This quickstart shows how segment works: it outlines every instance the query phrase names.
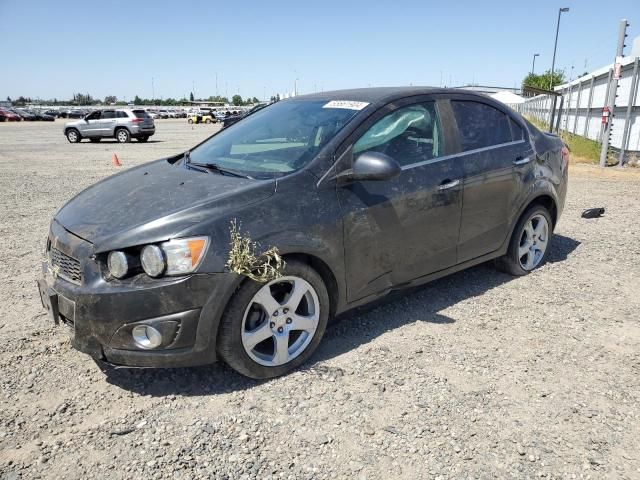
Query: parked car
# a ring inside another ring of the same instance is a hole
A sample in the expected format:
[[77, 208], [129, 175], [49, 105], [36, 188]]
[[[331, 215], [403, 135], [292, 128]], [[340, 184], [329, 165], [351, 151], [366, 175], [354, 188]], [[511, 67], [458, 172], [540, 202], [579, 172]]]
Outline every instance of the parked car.
[[11, 111], [7, 109], [1, 108], [0, 109], [0, 122], [4, 122], [6, 121], [8, 122], [13, 121], [22, 121], [22, 117]]
[[[321, 341], [329, 317], [380, 298], [397, 289], [415, 286], [489, 260], [511, 275], [526, 275], [544, 263], [549, 252], [553, 231], [564, 206], [568, 175], [568, 150], [558, 136], [543, 133], [505, 105], [481, 94], [458, 90], [408, 87], [347, 90], [295, 97], [274, 103], [184, 153], [136, 167], [104, 180], [81, 192], [58, 211], [51, 224], [39, 288], [43, 303], [55, 321], [72, 326], [72, 346], [102, 361], [125, 366], [172, 367], [206, 364], [221, 359], [242, 374], [258, 379], [285, 374], [308, 359]], [[273, 263], [246, 263], [237, 251], [242, 245], [255, 246], [257, 255], [269, 249]], [[286, 265], [279, 264], [271, 247], [276, 248]]]
[[43, 112], [42, 112], [35, 110], [28, 110], [28, 114], [29, 113], [35, 117], [35, 120], [42, 121], [55, 121], [55, 117], [53, 116], [48, 115]]
[[230, 115], [225, 117], [223, 121], [223, 128], [226, 128], [233, 124], [237, 122], [241, 119], [265, 107], [267, 104], [258, 104], [253, 107], [249, 110], [245, 112], [240, 112], [236, 114]]
[[114, 138], [121, 143], [130, 142], [131, 138], [135, 138], [141, 142], [146, 142], [155, 132], [154, 120], [143, 110], [120, 109], [116, 110], [110, 109], [108, 110], [97, 110], [89, 114], [81, 120], [73, 122], [67, 122], [64, 127], [64, 133], [70, 143], [79, 143], [83, 138], [87, 138], [92, 142], [98, 142], [103, 138]]
[[190, 124], [195, 124], [204, 123], [208, 124], [218, 122], [211, 112], [202, 112], [200, 113], [195, 113], [188, 116], [187, 121]]
[[88, 113], [84, 110], [80, 110], [76, 109], [74, 110], [70, 110], [65, 112], [65, 118], [73, 118], [77, 119], [84, 118], [87, 114]]
[[60, 112], [55, 110], [47, 110], [43, 112], [46, 115], [53, 117], [54, 119], [59, 117]]
[[37, 116], [31, 113], [26, 110], [17, 108], [14, 108], [10, 110], [15, 114], [19, 116], [25, 121], [33, 121], [37, 120]]

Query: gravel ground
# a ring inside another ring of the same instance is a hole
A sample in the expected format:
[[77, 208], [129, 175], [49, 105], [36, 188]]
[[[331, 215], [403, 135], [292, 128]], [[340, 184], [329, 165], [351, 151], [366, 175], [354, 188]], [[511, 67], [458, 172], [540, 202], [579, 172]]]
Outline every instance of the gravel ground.
[[[62, 135], [61, 124], [0, 124], [1, 257], [0, 336], [0, 478], [230, 478], [316, 479], [333, 478], [377, 479], [400, 478], [640, 478], [640, 343], [638, 282], [640, 278], [640, 174], [573, 165], [566, 209], [557, 229], [549, 263], [527, 277], [514, 279], [484, 264], [344, 316], [331, 324], [317, 354], [305, 367], [285, 377], [265, 382], [248, 381], [221, 364], [193, 369], [102, 371], [90, 358], [70, 348], [65, 332], [51, 325], [41, 307], [35, 284], [50, 218], [67, 199], [81, 189], [119, 170], [110, 163], [114, 151], [125, 168], [182, 150], [204, 138], [217, 127], [208, 125], [188, 126], [185, 121], [158, 121], [157, 133], [148, 144], [86, 143], [70, 145]], [[602, 219], [584, 220], [579, 215], [583, 208], [605, 205], [608, 213]]]

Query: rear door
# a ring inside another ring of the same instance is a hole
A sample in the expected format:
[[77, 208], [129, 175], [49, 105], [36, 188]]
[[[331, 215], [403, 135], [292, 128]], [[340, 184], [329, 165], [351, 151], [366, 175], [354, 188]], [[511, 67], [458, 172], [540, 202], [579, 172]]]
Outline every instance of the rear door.
[[461, 95], [451, 97], [451, 106], [457, 126], [461, 153], [459, 157], [464, 170], [463, 204], [462, 208], [458, 252], [458, 264], [492, 252], [500, 248], [510, 232], [513, 212], [520, 200], [521, 193], [533, 174], [533, 151], [525, 140], [523, 130], [510, 116], [507, 109], [502, 109], [490, 102], [474, 97]]
[[100, 127], [100, 135], [104, 137], [113, 136], [116, 124], [116, 110], [103, 110], [101, 118]]
[[456, 263], [456, 252], [462, 203], [462, 170], [457, 158], [450, 155], [452, 132], [450, 127], [451, 121], [431, 97], [414, 97], [395, 102], [382, 108], [361, 126], [349, 141], [353, 159], [367, 151], [381, 152], [392, 157], [400, 164], [402, 171], [399, 176], [387, 181], [358, 181], [338, 187], [338, 197], [343, 214], [345, 258], [349, 302], [377, 293], [419, 277], [451, 266]]

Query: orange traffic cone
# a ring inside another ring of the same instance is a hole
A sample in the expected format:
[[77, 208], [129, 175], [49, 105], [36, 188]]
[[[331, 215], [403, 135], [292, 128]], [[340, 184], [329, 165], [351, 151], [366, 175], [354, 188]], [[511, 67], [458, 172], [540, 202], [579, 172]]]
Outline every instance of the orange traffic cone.
[[113, 152], [112, 161], [113, 166], [120, 167], [121, 165], [121, 164], [116, 154], [114, 153]]

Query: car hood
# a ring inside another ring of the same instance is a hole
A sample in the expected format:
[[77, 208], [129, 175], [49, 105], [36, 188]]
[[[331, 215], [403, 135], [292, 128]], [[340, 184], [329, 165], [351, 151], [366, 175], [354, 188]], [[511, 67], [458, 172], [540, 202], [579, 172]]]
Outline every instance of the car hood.
[[255, 180], [204, 172], [187, 168], [180, 162], [175, 165], [164, 159], [140, 166], [101, 181], [81, 192], [60, 209], [55, 218], [66, 230], [94, 244], [95, 253], [147, 243], [153, 243], [175, 238], [183, 231], [202, 221], [211, 219], [217, 214], [226, 214], [231, 210], [265, 199], [275, 193], [275, 180]]

